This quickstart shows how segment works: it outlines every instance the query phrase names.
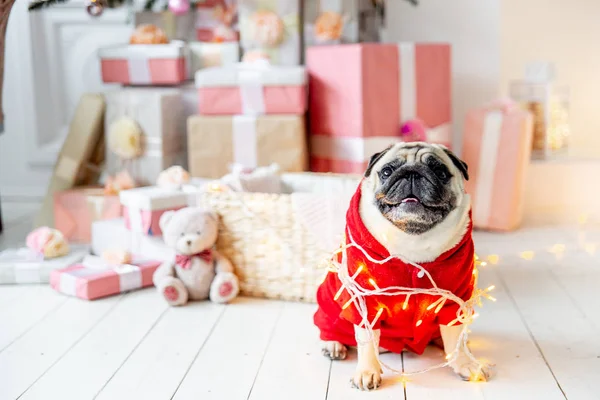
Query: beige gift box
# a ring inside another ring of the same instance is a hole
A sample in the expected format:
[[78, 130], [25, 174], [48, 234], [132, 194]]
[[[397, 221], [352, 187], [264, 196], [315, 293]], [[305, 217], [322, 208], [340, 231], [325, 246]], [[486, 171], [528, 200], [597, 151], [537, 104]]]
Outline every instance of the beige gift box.
[[299, 115], [277, 115], [249, 116], [237, 115], [235, 116], [193, 116], [188, 119], [188, 147], [190, 172], [192, 176], [210, 178], [220, 178], [228, 173], [230, 164], [237, 163], [249, 168], [269, 165], [276, 162], [284, 172], [300, 172], [306, 170], [308, 156], [304, 121], [304, 117]]

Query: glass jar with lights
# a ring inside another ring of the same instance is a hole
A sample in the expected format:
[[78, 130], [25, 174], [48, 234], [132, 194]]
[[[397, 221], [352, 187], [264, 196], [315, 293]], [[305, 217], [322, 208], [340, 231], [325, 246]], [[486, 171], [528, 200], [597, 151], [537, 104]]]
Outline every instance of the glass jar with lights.
[[532, 159], [547, 159], [557, 155], [567, 153], [570, 135], [569, 115], [570, 95], [568, 87], [557, 85], [555, 81], [554, 65], [550, 63], [531, 63], [526, 66], [525, 79], [512, 81], [510, 85], [510, 97], [534, 115], [532, 150]]

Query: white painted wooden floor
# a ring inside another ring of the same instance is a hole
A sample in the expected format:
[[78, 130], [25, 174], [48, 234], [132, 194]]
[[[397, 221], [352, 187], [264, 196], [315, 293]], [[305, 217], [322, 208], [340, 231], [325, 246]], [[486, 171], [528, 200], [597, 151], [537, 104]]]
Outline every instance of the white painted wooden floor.
[[[354, 354], [345, 362], [332, 362], [321, 355], [316, 330], [311, 323], [315, 305], [244, 298], [226, 306], [198, 302], [182, 308], [168, 308], [151, 288], [92, 302], [65, 297], [44, 286], [0, 286], [0, 399], [201, 399], [235, 400], [240, 399], [322, 399], [337, 400], [360, 399], [423, 399], [550, 400], [567, 398], [571, 400], [600, 399], [600, 254], [595, 253], [594, 243], [600, 243], [600, 229], [562, 228], [542, 229], [536, 228], [509, 235], [476, 234], [478, 253], [483, 257], [492, 253], [500, 256], [499, 265], [485, 267], [481, 273], [482, 286], [495, 283], [498, 302], [486, 304], [472, 328], [471, 347], [476, 354], [497, 363], [497, 376], [489, 383], [468, 383], [458, 380], [450, 370], [439, 370], [415, 377], [404, 389], [391, 375], [385, 373], [383, 387], [371, 394], [350, 389], [348, 381], [354, 367]], [[3, 204], [8, 231], [0, 238], [0, 248], [18, 244], [30, 227], [31, 214], [36, 204]], [[439, 350], [430, 348], [424, 356], [386, 354], [382, 356], [386, 363], [411, 371], [439, 362], [442, 356]], [[548, 251], [554, 244], [564, 244], [566, 249], [562, 258]]]

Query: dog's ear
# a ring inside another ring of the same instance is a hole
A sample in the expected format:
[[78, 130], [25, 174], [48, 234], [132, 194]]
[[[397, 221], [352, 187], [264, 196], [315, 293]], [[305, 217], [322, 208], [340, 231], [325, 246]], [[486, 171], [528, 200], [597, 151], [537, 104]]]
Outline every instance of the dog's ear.
[[373, 154], [370, 159], [366, 170], [364, 176], [367, 177], [369, 176], [375, 164], [390, 150], [392, 146], [390, 144], [390, 146], [383, 150], [383, 151]]
[[455, 155], [452, 151], [448, 149], [444, 149], [444, 151], [449, 157], [453, 163], [462, 174], [465, 180], [469, 181], [468, 169], [468, 165], [462, 160]]

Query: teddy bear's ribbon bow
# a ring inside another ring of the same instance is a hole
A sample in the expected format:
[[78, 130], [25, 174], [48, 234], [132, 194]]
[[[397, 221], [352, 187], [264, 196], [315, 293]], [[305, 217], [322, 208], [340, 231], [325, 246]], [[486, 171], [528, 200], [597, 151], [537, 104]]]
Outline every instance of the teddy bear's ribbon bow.
[[192, 260], [195, 257], [199, 257], [206, 262], [210, 264], [213, 258], [212, 250], [208, 249], [198, 253], [190, 255], [176, 255], [175, 262], [178, 265], [183, 269], [186, 270], [191, 268]]

